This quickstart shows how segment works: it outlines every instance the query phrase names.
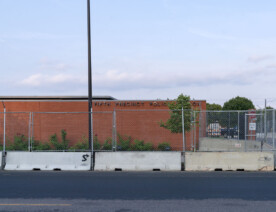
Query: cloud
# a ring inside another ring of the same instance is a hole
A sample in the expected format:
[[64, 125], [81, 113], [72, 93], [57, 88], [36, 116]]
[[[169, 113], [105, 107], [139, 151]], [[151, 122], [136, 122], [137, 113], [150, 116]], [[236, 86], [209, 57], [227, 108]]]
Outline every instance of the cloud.
[[30, 31], [28, 32], [21, 32], [14, 34], [3, 34], [0, 39], [11, 39], [28, 40], [50, 40], [61, 39], [70, 38], [74, 38], [78, 37], [76, 35], [60, 34], [55, 34], [40, 32], [34, 32]]
[[267, 60], [269, 60], [275, 58], [271, 55], [258, 55], [258, 56], [256, 55], [254, 56], [250, 56], [248, 59], [249, 62], [257, 63]]
[[54, 60], [50, 60], [49, 58], [45, 57], [46, 58], [42, 58], [39, 62], [39, 67], [41, 70], [54, 71], [64, 71], [68, 70], [72, 68], [72, 66], [63, 62], [58, 61]]
[[[256, 84], [270, 84], [275, 82], [271, 79], [275, 79], [276, 75], [272, 69], [261, 68], [260, 69], [231, 71], [226, 73], [215, 70], [212, 72], [201, 72], [201, 73], [191, 70], [184, 70], [176, 72], [172, 71], [169, 75], [167, 72], [136, 72], [116, 70], [110, 70], [103, 72], [93, 73], [92, 83], [93, 81], [93, 88], [97, 90], [97, 92], [101, 92], [105, 91], [107, 93], [134, 91], [145, 89], [153, 91], [169, 90], [182, 88], [186, 89], [197, 88], [201, 88], [205, 90], [215, 86], [218, 88], [218, 92], [223, 92], [224, 86], [241, 87], [252, 86]], [[61, 73], [52, 75], [48, 74], [38, 73], [27, 77], [17, 84], [18, 85], [23, 88], [36, 88], [37, 91], [45, 89], [50, 90], [59, 90], [75, 92], [77, 90], [81, 90], [85, 92], [87, 87], [87, 75]], [[269, 75], [271, 80], [267, 80], [267, 75]]]
[[105, 88], [120, 90], [128, 89], [147, 88], [167, 88], [185, 86], [202, 86], [218, 84], [244, 84], [248, 83], [248, 79], [239, 73], [233, 74], [234, 73], [228, 74], [197, 74], [189, 75], [190, 71], [186, 71], [183, 75], [183, 73], [172, 73], [169, 75], [156, 72], [154, 73], [137, 73], [121, 72], [117, 70], [111, 70], [101, 74], [96, 74], [93, 78], [94, 85], [99, 88]]
[[276, 68], [276, 64], [271, 64], [267, 66], [266, 67], [266, 68], [271, 69], [275, 69]]
[[78, 76], [66, 74], [48, 75], [42, 74], [38, 73], [40, 74], [35, 74], [28, 77], [24, 79], [20, 82], [18, 83], [21, 85], [34, 87], [38, 87], [42, 86], [43, 87], [51, 85], [71, 84], [83, 84], [87, 82], [87, 78], [85, 77]]
[[184, 70], [176, 72], [172, 71], [169, 73], [171, 74], [159, 72], [149, 72], [145, 73], [139, 72], [140, 73], [127, 71], [111, 70], [101, 73], [97, 73], [93, 75], [93, 86], [99, 89], [105, 89], [121, 91], [125, 90], [146, 89], [162, 89], [184, 87], [198, 87], [221, 86], [230, 85], [235, 86], [239, 86], [252, 85], [256, 83], [271, 83], [272, 80], [267, 80], [267, 75], [271, 76], [271, 79], [276, 77], [276, 72], [270, 69], [266, 68], [255, 68], [257, 69], [239, 70], [234, 70], [226, 72], [215, 70], [212, 72], [202, 71]]
[[234, 40], [238, 39], [236, 37], [223, 34], [215, 33], [206, 31], [199, 29], [188, 29], [188, 32], [195, 35], [206, 38], [212, 39], [229, 40]]

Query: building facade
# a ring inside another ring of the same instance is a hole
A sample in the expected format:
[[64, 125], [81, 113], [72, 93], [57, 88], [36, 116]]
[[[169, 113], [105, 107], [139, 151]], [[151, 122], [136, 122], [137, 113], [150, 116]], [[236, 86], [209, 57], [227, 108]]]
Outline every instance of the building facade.
[[[60, 132], [63, 128], [67, 133], [67, 138], [72, 145], [88, 137], [88, 108], [87, 97], [0, 97], [1, 104], [0, 105], [0, 143], [3, 139], [4, 129], [4, 107], [6, 111], [5, 118], [5, 130], [6, 140], [12, 142], [14, 135], [24, 135], [43, 142], [48, 142], [51, 135], [56, 134], [60, 139]], [[102, 145], [108, 138], [118, 145], [120, 137], [131, 137], [132, 143], [136, 140], [142, 140], [145, 142], [151, 142], [155, 148], [161, 143], [166, 142], [170, 143], [172, 150], [183, 150], [183, 137], [181, 133], [171, 133], [170, 130], [160, 126], [161, 122], [166, 122], [170, 117], [170, 111], [167, 104], [174, 101], [170, 100], [118, 100], [108, 96], [101, 97], [93, 97], [93, 132], [94, 136]], [[198, 126], [194, 126], [185, 136], [186, 150], [192, 150], [198, 139]], [[193, 110], [206, 110], [206, 101], [202, 100], [194, 100], [190, 102]]]

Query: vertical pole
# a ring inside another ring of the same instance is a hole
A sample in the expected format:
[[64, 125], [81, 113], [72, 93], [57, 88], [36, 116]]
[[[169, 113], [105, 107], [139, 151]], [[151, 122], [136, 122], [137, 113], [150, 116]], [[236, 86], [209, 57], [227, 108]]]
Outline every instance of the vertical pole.
[[185, 133], [184, 118], [184, 110], [182, 105], [182, 133], [183, 147], [183, 151], [184, 153], [186, 148], [185, 147]]
[[117, 143], [116, 140], [117, 136], [116, 129], [116, 112], [114, 108], [113, 115], [113, 131], [112, 135], [113, 133], [112, 146], [112, 151], [116, 151], [117, 147]]
[[3, 154], [4, 152], [3, 156], [5, 154], [6, 148], [6, 109], [4, 106], [4, 124], [3, 129], [4, 127], [3, 132], [4, 130], [3, 135]]
[[29, 125], [28, 129], [29, 127], [28, 132], [28, 151], [31, 152], [31, 112], [29, 112]]
[[265, 98], [265, 104], [264, 119], [264, 133], [265, 137], [263, 138], [265, 138], [265, 142], [267, 142], [267, 108], [266, 110], [267, 105], [267, 101]]
[[89, 134], [89, 147], [91, 151], [91, 170], [93, 170], [93, 162], [94, 164], [93, 158], [94, 156], [93, 151], [93, 128], [92, 124], [93, 120], [92, 105], [92, 68], [91, 49], [91, 34], [90, 15], [90, 0], [87, 0], [87, 28], [88, 46], [88, 103], [89, 109], [88, 107], [89, 115], [88, 113], [89, 117], [89, 130], [88, 128]]
[[93, 172], [94, 168], [94, 144], [93, 140], [94, 142], [93, 129], [93, 114], [92, 109], [91, 107], [90, 114], [90, 121], [91, 119], [90, 127], [91, 125], [90, 132], [90, 140], [91, 156], [91, 169]]
[[230, 112], [228, 112], [228, 130], [227, 139], [229, 139], [230, 134], [231, 136], [230, 129]]
[[6, 133], [6, 128], [5, 130], [6, 122], [6, 109], [4, 103], [5, 102], [1, 102], [3, 103], [4, 111], [4, 120], [2, 121], [4, 121], [3, 125], [4, 123], [3, 130], [3, 144], [2, 159], [1, 157], [2, 161], [1, 164], [1, 168], [3, 171], [5, 166], [6, 152], [6, 139], [5, 141], [6, 135], [5, 137]]
[[246, 153], [246, 149], [247, 145], [246, 147], [247, 141], [247, 114], [245, 114], [245, 140], [244, 149]]
[[240, 111], [238, 111], [238, 127], [237, 131], [238, 135], [238, 140], [240, 140]]
[[115, 110], [115, 152], [117, 149], [117, 114]]
[[272, 123], [272, 133], [273, 147], [273, 151], [275, 148], [275, 136], [274, 138], [275, 134], [274, 136], [275, 132], [275, 111], [273, 108], [273, 112], [272, 116], [273, 114], [272, 120], [273, 118]]
[[33, 149], [34, 134], [34, 114], [32, 111], [32, 117], [31, 130], [31, 145]]
[[196, 152], [196, 120], [195, 119], [196, 115], [195, 114], [195, 110], [194, 113], [194, 122], [193, 126], [194, 130], [193, 128], [194, 138], [194, 152]]
[[190, 114], [190, 139], [191, 151], [193, 151], [194, 147], [193, 132], [193, 115], [191, 110], [189, 116]]

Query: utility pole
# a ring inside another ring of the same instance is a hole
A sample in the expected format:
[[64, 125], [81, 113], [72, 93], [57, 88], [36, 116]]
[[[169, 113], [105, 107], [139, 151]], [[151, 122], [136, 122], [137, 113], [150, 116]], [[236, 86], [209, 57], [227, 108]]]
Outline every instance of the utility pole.
[[92, 103], [92, 67], [91, 48], [91, 33], [90, 14], [90, 0], [87, 0], [87, 27], [88, 45], [88, 115], [89, 125], [88, 123], [89, 130], [88, 128], [89, 134], [89, 148], [91, 151], [91, 170], [93, 170], [93, 128], [93, 122]]

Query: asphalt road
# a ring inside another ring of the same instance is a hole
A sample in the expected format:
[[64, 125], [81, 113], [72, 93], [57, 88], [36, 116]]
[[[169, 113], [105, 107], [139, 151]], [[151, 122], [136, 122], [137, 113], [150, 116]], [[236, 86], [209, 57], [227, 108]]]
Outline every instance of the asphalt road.
[[17, 172], [1, 171], [0, 176], [0, 211], [122, 211], [196, 211], [260, 211], [276, 210], [276, 172], [163, 172]]

